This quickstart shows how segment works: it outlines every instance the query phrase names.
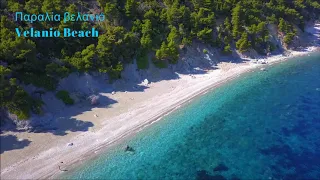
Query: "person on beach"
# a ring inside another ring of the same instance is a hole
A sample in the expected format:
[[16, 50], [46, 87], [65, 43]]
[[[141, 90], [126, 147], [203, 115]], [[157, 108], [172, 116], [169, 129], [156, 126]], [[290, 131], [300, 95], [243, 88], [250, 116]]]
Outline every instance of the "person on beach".
[[58, 165], [59, 170], [65, 172], [63, 171], [67, 171], [69, 170], [65, 170], [61, 169], [60, 165]]
[[[65, 172], [63, 171], [67, 171], [69, 170], [65, 170], [61, 169], [60, 165], [58, 165], [59, 170]], [[61, 163], [63, 163], [62, 161]]]

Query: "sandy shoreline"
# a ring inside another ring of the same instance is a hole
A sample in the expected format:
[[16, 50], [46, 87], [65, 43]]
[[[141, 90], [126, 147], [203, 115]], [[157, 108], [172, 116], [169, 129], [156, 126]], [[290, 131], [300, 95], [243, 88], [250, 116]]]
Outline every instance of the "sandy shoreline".
[[[267, 68], [268, 65], [286, 60], [293, 57], [305, 55], [314, 51], [319, 51], [319, 48], [311, 47], [303, 51], [292, 51], [290, 56], [279, 55], [264, 59], [268, 64], [258, 64], [248, 60], [238, 64], [232, 63], [222, 63], [218, 64], [217, 69], [209, 71], [204, 74], [200, 74], [192, 76], [179, 74], [179, 79], [165, 80], [149, 84], [147, 89], [142, 92], [118, 92], [114, 95], [107, 94], [119, 102], [111, 107], [95, 109], [84, 112], [74, 118], [82, 120], [88, 119], [92, 120], [94, 126], [87, 131], [83, 132], [69, 132], [64, 136], [55, 136], [50, 134], [19, 132], [14, 134], [20, 139], [31, 139], [32, 143], [28, 146], [24, 148], [7, 151], [1, 154], [1, 179], [34, 179], [53, 178], [58, 176], [64, 172], [59, 171], [58, 166], [63, 160], [63, 168], [69, 169], [83, 161], [100, 153], [97, 151], [104, 151], [107, 147], [124, 138], [130, 136], [156, 121], [165, 115], [175, 110], [183, 104], [200, 95], [232, 79], [236, 78], [245, 73], [262, 67]], [[71, 141], [74, 146], [67, 146]], [[98, 117], [94, 117], [97, 113]]]

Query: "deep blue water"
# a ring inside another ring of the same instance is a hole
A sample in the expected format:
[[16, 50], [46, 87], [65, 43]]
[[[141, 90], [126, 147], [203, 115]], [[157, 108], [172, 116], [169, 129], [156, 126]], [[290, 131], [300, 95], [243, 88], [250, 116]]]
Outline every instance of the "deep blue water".
[[[84, 179], [189, 179], [215, 179], [219, 180], [228, 179], [320, 179], [320, 53], [305, 57], [296, 58], [286, 62], [269, 67], [264, 71], [257, 70], [256, 72], [249, 73], [218, 88], [196, 99], [134, 136], [100, 156], [63, 176], [63, 178]], [[124, 148], [127, 144], [133, 147], [135, 152], [124, 152]]]

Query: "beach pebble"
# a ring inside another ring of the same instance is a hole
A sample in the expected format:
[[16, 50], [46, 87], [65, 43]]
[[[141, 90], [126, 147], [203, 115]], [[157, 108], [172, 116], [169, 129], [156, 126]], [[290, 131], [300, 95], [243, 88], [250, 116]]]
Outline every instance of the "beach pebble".
[[73, 146], [73, 143], [69, 143], [66, 145], [70, 146]]
[[129, 98], [132, 100], [134, 100], [134, 98]]
[[115, 90], [114, 92], [113, 90], [111, 94], [114, 95], [115, 94]]
[[127, 93], [127, 91], [124, 92]]
[[99, 116], [97, 114], [93, 114], [95, 115], [93, 116], [97, 118]]

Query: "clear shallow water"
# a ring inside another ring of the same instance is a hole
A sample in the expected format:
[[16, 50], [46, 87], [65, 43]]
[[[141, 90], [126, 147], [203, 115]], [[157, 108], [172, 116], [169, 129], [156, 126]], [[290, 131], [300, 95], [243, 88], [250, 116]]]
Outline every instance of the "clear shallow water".
[[[61, 178], [85, 179], [198, 179], [320, 179], [320, 53], [305, 57], [301, 57], [272, 67], [268, 67], [266, 72], [258, 71], [248, 74], [198, 98], [151, 126], [106, 153], [74, 170], [65, 175]], [[127, 144], [136, 149], [134, 153], [124, 152], [124, 148]]]

